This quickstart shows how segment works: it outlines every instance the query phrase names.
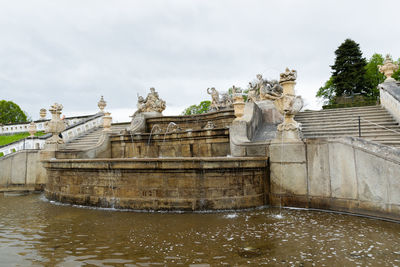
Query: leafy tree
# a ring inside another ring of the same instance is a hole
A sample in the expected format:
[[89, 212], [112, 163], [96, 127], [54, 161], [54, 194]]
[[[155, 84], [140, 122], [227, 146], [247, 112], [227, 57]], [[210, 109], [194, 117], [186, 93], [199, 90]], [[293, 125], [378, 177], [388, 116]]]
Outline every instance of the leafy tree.
[[27, 117], [26, 115], [21, 109], [18, 105], [11, 101], [1, 100], [0, 103], [0, 124], [7, 124], [12, 123], [27, 122]]
[[332, 81], [335, 91], [336, 96], [351, 95], [355, 94], [372, 95], [371, 89], [368, 85], [368, 82], [365, 76], [367, 63], [365, 58], [362, 57], [362, 53], [357, 43], [350, 39], [346, 39], [338, 48], [335, 52], [336, 57], [335, 62], [331, 67], [333, 71], [332, 76], [333, 80]]
[[385, 78], [385, 77], [379, 70], [378, 64], [379, 65], [383, 65], [384, 59], [384, 57], [380, 54], [375, 53], [372, 56], [368, 61], [367, 65], [366, 66], [366, 71], [365, 76], [372, 93], [371, 95], [376, 97], [379, 96], [379, 90], [377, 87], [380, 83], [384, 82]]
[[[392, 75], [392, 78], [397, 79], [395, 80], [400, 81], [400, 68]], [[400, 66], [400, 57], [395, 63], [399, 65]]]
[[210, 110], [211, 101], [205, 100], [207, 101], [203, 101], [198, 105], [192, 105], [185, 109], [182, 113], [182, 115], [190, 115], [206, 113]]
[[334, 104], [333, 103], [335, 99], [335, 89], [333, 85], [333, 77], [331, 76], [329, 80], [324, 83], [326, 84], [322, 87], [320, 87], [316, 95], [317, 97], [322, 98], [324, 99], [324, 103], [325, 105], [332, 104]]

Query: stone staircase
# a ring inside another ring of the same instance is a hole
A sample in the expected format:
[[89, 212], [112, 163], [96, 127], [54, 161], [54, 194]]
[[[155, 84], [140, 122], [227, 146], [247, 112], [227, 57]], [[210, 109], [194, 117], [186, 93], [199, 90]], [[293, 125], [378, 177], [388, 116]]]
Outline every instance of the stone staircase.
[[[102, 134], [103, 128], [104, 127], [98, 127], [75, 139], [71, 140], [71, 141], [66, 143], [64, 148], [62, 149], [65, 150], [85, 150], [95, 146], [98, 142]], [[127, 128], [128, 124], [119, 124], [111, 126], [112, 133], [118, 133], [123, 130]]]
[[317, 111], [309, 111], [301, 112], [296, 115], [295, 120], [301, 123], [302, 132], [304, 138], [322, 138], [329, 137], [352, 136], [359, 137], [358, 119], [360, 115], [361, 134], [361, 138], [386, 145], [400, 148], [400, 126], [395, 120], [385, 109], [380, 106], [366, 106], [364, 107], [343, 108]]

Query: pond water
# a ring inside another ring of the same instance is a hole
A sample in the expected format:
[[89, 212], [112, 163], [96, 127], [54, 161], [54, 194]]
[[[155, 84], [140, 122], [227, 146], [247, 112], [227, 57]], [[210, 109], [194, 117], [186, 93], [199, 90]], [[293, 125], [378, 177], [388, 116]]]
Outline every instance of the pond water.
[[[0, 196], [0, 266], [7, 266], [224, 266], [253, 266], [257, 265], [284, 266], [400, 266], [400, 224], [383, 221], [340, 214], [301, 210], [263, 208], [236, 212], [232, 211], [213, 213], [150, 213], [93, 209], [61, 205], [46, 201], [42, 195], [12, 196]], [[281, 211], [282, 219], [277, 216]]]

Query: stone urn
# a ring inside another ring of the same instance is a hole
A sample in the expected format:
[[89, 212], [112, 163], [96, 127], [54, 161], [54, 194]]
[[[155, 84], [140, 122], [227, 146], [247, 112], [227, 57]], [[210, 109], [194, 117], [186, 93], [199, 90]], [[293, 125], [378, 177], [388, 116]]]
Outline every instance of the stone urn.
[[103, 97], [102, 95], [101, 98], [98, 103], [98, 107], [99, 107], [101, 113], [104, 113], [104, 109], [106, 106], [106, 102]]
[[109, 112], [104, 112], [105, 116], [103, 118], [103, 131], [107, 131], [107, 132], [111, 131], [111, 129], [112, 117], [110, 115], [112, 114]]
[[40, 114], [39, 112], [41, 120], [44, 120], [46, 118], [47, 110], [45, 108], [41, 108], [43, 109], [40, 109]]
[[63, 131], [65, 130], [66, 126], [64, 122], [60, 117], [63, 107], [61, 104], [55, 103], [49, 110], [52, 115], [52, 119], [48, 122], [46, 132], [50, 133], [53, 135], [51, 137], [46, 140], [46, 149], [54, 151], [58, 149], [58, 145], [63, 144], [64, 142], [62, 138], [60, 138], [59, 134]]
[[37, 131], [37, 127], [35, 123], [33, 122], [31, 122], [28, 127], [28, 131], [30, 135], [30, 137], [34, 137], [34, 136]]
[[392, 61], [389, 54], [385, 56], [387, 57], [386, 58], [384, 62], [384, 65], [378, 65], [379, 69], [379, 71], [385, 75], [386, 77], [386, 78], [385, 82], [392, 81], [396, 81], [390, 76], [394, 75], [392, 74], [399, 69], [399, 66]]

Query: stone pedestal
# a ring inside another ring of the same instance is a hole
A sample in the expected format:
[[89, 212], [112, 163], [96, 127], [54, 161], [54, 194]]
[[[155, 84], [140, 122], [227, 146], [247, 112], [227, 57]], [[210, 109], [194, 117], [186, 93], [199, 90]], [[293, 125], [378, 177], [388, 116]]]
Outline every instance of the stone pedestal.
[[277, 206], [281, 204], [285, 205], [286, 200], [295, 197], [302, 196], [306, 197], [307, 193], [307, 176], [306, 153], [305, 144], [301, 141], [294, 141], [283, 143], [278, 143], [276, 138], [269, 148], [270, 166], [270, 174], [271, 192], [270, 199], [272, 205]]
[[107, 112], [104, 113], [105, 116], [103, 118], [103, 131], [106, 132], [110, 132], [111, 130], [112, 117], [111, 116], [110, 117], [111, 113]]

